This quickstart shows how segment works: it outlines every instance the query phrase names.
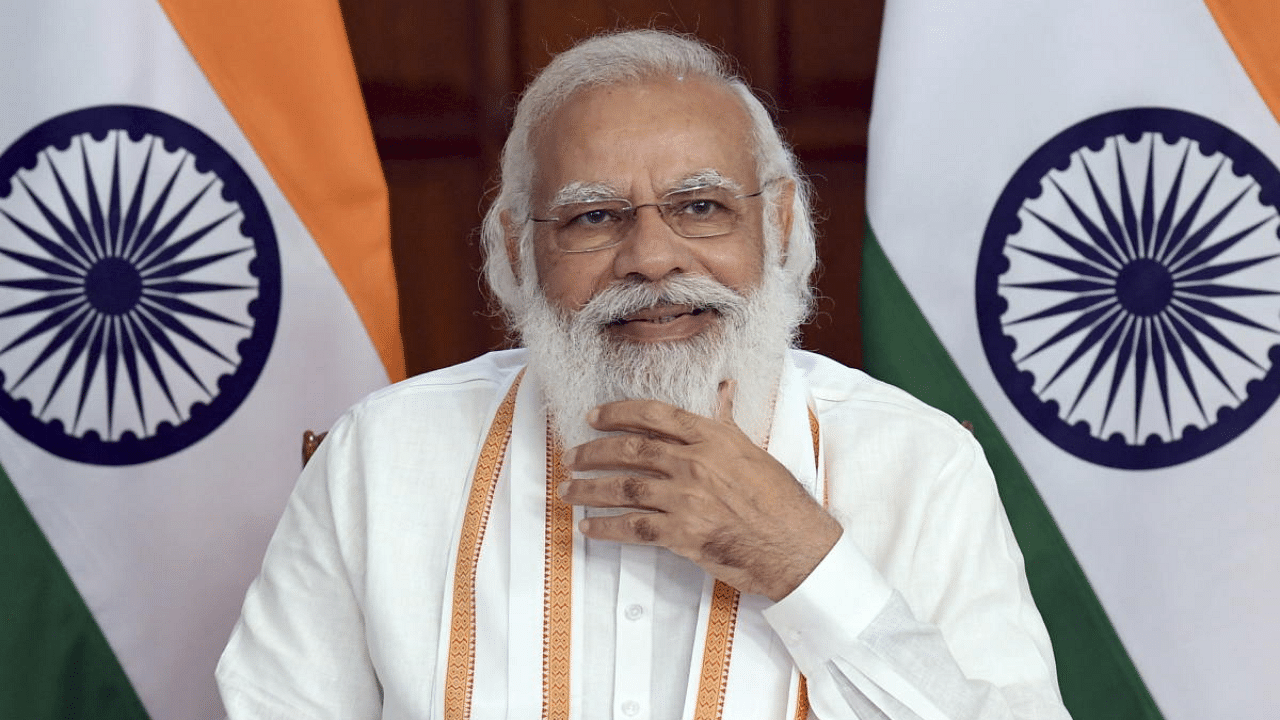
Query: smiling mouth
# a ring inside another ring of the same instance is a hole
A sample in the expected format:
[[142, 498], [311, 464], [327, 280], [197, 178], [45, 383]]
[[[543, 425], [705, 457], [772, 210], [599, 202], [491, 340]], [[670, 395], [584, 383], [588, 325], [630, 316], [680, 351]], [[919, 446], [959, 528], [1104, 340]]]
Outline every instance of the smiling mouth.
[[686, 316], [697, 316], [707, 312], [714, 312], [713, 308], [705, 307], [677, 306], [660, 306], [662, 307], [649, 308], [609, 322], [606, 327], [617, 327], [633, 323], [648, 323], [656, 325], [661, 325], [669, 323]]

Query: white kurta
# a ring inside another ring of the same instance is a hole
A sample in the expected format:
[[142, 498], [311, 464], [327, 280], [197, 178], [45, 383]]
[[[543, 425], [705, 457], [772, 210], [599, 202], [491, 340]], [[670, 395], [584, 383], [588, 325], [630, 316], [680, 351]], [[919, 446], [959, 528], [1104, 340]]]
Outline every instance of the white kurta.
[[[957, 422], [886, 385], [820, 356], [795, 350], [791, 353], [778, 407], [797, 402], [812, 409], [821, 425], [822, 463], [832, 511], [846, 530], [840, 541], [801, 586], [777, 604], [746, 595], [740, 610], [761, 632], [734, 641], [774, 646], [806, 676], [812, 714], [819, 718], [1064, 718], [1047, 634], [1027, 588], [1022, 561], [979, 446]], [[351, 720], [431, 717], [439, 705], [442, 622], [451, 611], [453, 544], [480, 446], [503, 396], [526, 359], [522, 350], [500, 352], [403, 382], [363, 400], [335, 426], [300, 478], [217, 672], [229, 717]], [[587, 540], [582, 545], [579, 661], [574, 668], [576, 708], [582, 718], [664, 719], [684, 716], [705, 576], [698, 567], [666, 550]], [[487, 709], [508, 704], [509, 687], [477, 676], [475, 717], [535, 717], [518, 710], [495, 715]], [[806, 432], [771, 450], [799, 477], [805, 456], [812, 476], [813, 452]], [[515, 424], [509, 454], [543, 447], [540, 423]], [[505, 524], [491, 523], [484, 543], [520, 548]], [[522, 481], [507, 465], [501, 483]], [[778, 712], [762, 701], [759, 715], [776, 718]]]

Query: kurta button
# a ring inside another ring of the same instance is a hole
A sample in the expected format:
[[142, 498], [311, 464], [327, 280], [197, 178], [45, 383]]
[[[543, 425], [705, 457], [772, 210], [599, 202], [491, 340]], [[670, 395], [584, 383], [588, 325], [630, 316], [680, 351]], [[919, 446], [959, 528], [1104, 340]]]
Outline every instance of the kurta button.
[[631, 604], [626, 607], [624, 613], [627, 620], [636, 620], [643, 616], [644, 612], [643, 606], [639, 604]]
[[628, 700], [622, 704], [621, 708], [623, 713], [628, 716], [634, 716], [638, 714], [640, 710], [640, 706], [639, 703], [633, 700]]

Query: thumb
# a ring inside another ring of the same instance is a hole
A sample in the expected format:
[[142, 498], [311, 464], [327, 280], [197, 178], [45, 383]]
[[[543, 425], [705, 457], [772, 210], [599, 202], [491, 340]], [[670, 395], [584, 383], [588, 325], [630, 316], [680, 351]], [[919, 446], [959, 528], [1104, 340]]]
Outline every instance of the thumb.
[[718, 387], [718, 407], [716, 415], [716, 419], [736, 426], [734, 419], [733, 405], [737, 387], [737, 380], [727, 379], [721, 381]]

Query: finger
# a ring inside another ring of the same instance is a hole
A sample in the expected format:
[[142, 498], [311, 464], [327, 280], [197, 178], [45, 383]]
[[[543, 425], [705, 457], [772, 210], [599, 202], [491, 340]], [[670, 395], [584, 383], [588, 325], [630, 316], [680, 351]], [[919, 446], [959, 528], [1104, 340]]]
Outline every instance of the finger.
[[594, 440], [569, 450], [565, 457], [565, 464], [569, 469], [577, 471], [606, 470], [634, 471], [669, 477], [677, 468], [680, 460], [675, 453], [677, 449], [683, 446], [659, 437], [632, 433], [623, 433]]
[[593, 539], [639, 544], [662, 545], [664, 537], [666, 514], [658, 512], [636, 512], [618, 515], [584, 518], [579, 525], [580, 531], [586, 536]]
[[600, 478], [574, 479], [563, 482], [558, 486], [557, 491], [562, 500], [570, 504], [604, 508], [630, 508], [655, 511], [665, 509], [662, 502], [664, 488], [657, 484], [668, 481], [636, 476], [625, 475]]
[[736, 425], [734, 418], [734, 399], [736, 395], [737, 387], [737, 380], [727, 379], [720, 382], [718, 389], [718, 406], [716, 419], [727, 423]]
[[603, 431], [617, 431], [655, 435], [687, 444], [691, 444], [701, 439], [700, 425], [708, 419], [668, 404], [654, 400], [625, 400], [599, 405], [588, 414], [588, 422], [593, 428]]

